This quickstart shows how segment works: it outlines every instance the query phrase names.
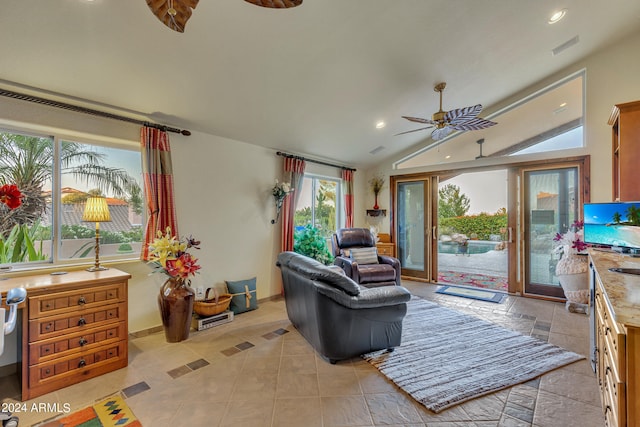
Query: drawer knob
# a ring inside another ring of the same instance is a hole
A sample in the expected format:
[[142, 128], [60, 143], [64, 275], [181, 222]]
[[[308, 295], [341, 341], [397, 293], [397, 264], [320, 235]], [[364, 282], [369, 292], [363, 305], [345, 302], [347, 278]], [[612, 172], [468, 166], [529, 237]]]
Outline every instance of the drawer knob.
[[87, 366], [86, 365], [86, 361], [83, 359], [81, 359], [78, 364], [79, 369], [81, 367]]
[[50, 369], [46, 369], [45, 373], [47, 374], [47, 375], [51, 373]]
[[45, 307], [48, 308], [50, 308], [50, 304], [48, 302]]
[[78, 301], [78, 305], [82, 305], [86, 304], [86, 298], [85, 300], [84, 296], [81, 296]]
[[50, 323], [46, 325], [45, 328], [46, 330], [50, 330], [52, 325], [51, 323]]
[[80, 318], [78, 321], [78, 326], [81, 326], [86, 325], [87, 322], [86, 321], [84, 318]]
[[89, 342], [83, 337], [81, 337], [79, 341], [79, 345], [82, 346], [86, 345]]

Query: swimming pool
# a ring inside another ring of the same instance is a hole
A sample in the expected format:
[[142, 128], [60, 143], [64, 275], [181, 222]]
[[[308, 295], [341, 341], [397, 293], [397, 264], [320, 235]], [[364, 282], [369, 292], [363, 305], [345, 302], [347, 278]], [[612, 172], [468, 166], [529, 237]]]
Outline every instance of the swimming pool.
[[495, 249], [496, 245], [500, 242], [489, 241], [469, 240], [467, 248], [467, 252], [464, 252], [457, 242], [438, 242], [438, 252], [442, 254], [456, 254], [465, 253], [470, 255], [479, 254], [485, 253]]

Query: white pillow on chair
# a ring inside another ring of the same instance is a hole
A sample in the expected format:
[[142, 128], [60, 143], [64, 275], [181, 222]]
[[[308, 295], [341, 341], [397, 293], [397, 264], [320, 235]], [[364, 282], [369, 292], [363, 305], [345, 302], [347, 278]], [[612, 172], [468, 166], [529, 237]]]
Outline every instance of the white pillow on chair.
[[352, 248], [350, 251], [350, 255], [351, 259], [359, 264], [363, 265], [368, 264], [378, 264], [377, 247], [368, 247], [366, 248]]

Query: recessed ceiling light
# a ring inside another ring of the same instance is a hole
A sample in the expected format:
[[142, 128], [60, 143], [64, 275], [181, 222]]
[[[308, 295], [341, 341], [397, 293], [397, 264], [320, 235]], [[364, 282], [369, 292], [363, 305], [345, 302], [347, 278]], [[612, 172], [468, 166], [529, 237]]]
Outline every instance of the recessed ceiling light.
[[564, 18], [567, 12], [567, 9], [561, 9], [561, 10], [554, 12], [550, 17], [548, 21], [549, 24], [553, 24], [558, 22]]
[[445, 159], [450, 159], [451, 157], [451, 155], [447, 155], [446, 154]]
[[375, 126], [377, 129], [381, 129], [385, 127], [386, 125], [387, 124], [383, 121], [378, 121], [380, 122], [377, 122]]
[[559, 105], [560, 107], [564, 107], [568, 105], [566, 104], [568, 103], [564, 102]]

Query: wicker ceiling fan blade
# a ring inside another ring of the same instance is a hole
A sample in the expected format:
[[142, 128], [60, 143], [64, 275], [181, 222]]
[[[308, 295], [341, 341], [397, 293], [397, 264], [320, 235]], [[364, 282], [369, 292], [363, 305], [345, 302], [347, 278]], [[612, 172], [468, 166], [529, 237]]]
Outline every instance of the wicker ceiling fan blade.
[[395, 136], [401, 135], [414, 132], [421, 131], [427, 129], [433, 128], [433, 126], [427, 126], [422, 128], [411, 130], [399, 133], [394, 135]]
[[450, 111], [445, 114], [445, 121], [451, 125], [455, 125], [463, 123], [476, 118], [483, 108], [481, 104], [476, 105], [467, 107], [459, 109], [455, 109]]
[[433, 140], [439, 140], [444, 138], [450, 134], [455, 130], [453, 127], [449, 126], [444, 126], [446, 127], [436, 129], [433, 131], [431, 135]]
[[192, 14], [193, 9], [197, 6], [199, 0], [146, 0], [149, 7], [154, 14], [164, 25], [173, 30], [182, 33], [184, 32], [185, 26]]
[[419, 123], [428, 124], [434, 125], [437, 124], [436, 122], [430, 119], [421, 118], [408, 116], [401, 116], [401, 117], [410, 121]]
[[295, 7], [301, 4], [304, 0], [244, 0], [255, 5], [268, 8], [278, 8], [276, 9], [285, 8], [290, 8]]
[[496, 125], [497, 123], [492, 121], [481, 118], [477, 118], [458, 124], [451, 126], [456, 130], [466, 131], [473, 130], [477, 130], [487, 128]]

